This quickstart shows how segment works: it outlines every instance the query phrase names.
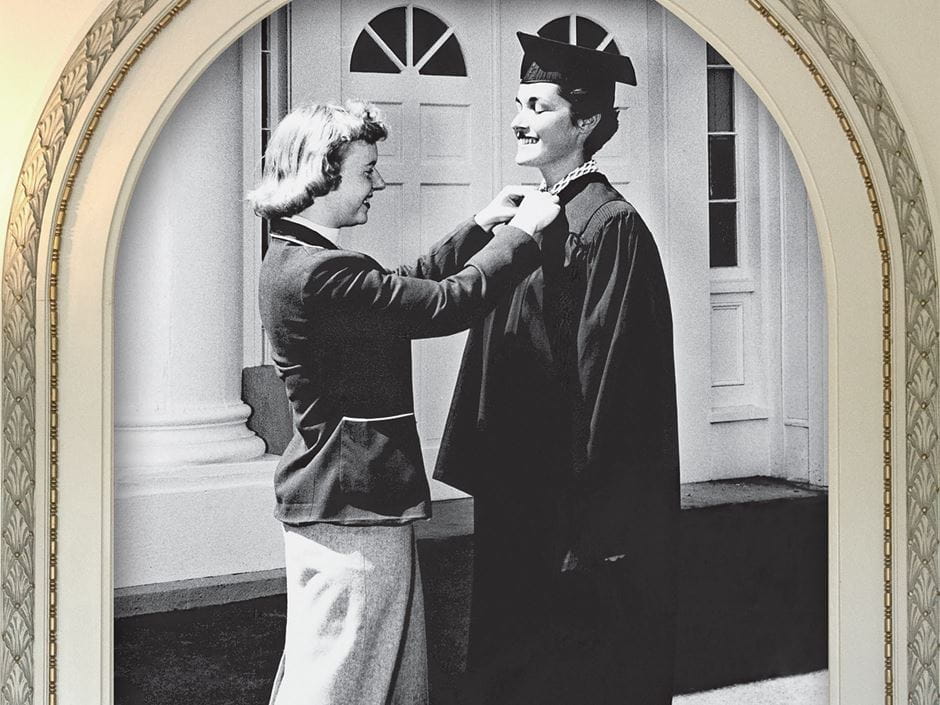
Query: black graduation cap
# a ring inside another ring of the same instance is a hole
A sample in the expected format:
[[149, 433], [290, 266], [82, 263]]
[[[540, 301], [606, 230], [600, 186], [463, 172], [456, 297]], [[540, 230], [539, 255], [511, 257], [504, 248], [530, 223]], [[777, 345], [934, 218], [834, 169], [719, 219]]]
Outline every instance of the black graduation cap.
[[637, 85], [634, 68], [629, 57], [613, 53], [600, 51], [521, 32], [516, 32], [524, 53], [519, 79], [523, 83], [548, 82], [566, 86], [597, 86], [608, 87], [612, 91], [615, 82]]

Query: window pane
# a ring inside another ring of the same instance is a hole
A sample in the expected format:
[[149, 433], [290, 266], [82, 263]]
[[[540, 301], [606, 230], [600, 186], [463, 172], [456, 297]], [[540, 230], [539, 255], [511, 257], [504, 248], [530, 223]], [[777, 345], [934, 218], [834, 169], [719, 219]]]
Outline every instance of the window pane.
[[733, 111], [733, 71], [728, 69], [708, 69], [707, 73], [708, 81], [708, 132], [729, 132], [734, 130]]
[[366, 32], [361, 32], [353, 49], [350, 65], [350, 71], [357, 72], [400, 73], [399, 69], [387, 55]]
[[419, 73], [423, 75], [466, 76], [466, 69], [459, 44], [455, 36], [451, 35], [448, 39], [435, 53], [431, 59], [420, 69]]
[[709, 199], [730, 199], [736, 197], [735, 152], [734, 135], [719, 136], [709, 135], [708, 140], [709, 190]]
[[562, 42], [569, 43], [570, 39], [569, 32], [569, 17], [560, 17], [544, 25], [538, 32], [540, 36]]
[[737, 265], [736, 209], [737, 203], [710, 203], [709, 208], [710, 267], [729, 267]]
[[577, 45], [594, 49], [599, 46], [607, 35], [606, 31], [596, 23], [583, 17], [578, 16], [576, 19]]
[[722, 65], [729, 65], [726, 59], [719, 54], [711, 45], [707, 45], [707, 63], [711, 65], [713, 64]]
[[377, 16], [369, 23], [375, 31], [394, 53], [403, 64], [407, 65], [406, 56], [406, 7], [397, 7], [383, 12]]
[[433, 44], [440, 38], [447, 28], [444, 22], [432, 14], [419, 8], [413, 8], [413, 57], [415, 64], [419, 61]]

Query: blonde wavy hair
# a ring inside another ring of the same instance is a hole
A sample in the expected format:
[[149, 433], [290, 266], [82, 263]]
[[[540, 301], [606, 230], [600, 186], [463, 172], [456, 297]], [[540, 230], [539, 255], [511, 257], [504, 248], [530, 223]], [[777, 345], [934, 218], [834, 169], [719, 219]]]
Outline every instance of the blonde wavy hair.
[[312, 204], [315, 198], [326, 194], [339, 186], [341, 167], [350, 143], [359, 140], [373, 144], [387, 137], [388, 129], [379, 110], [372, 104], [362, 101], [347, 101], [343, 106], [332, 104], [311, 104], [295, 109], [283, 118], [272, 133], [265, 152], [265, 162], [261, 183], [246, 195], [257, 215], [266, 218], [286, 217], [301, 212]]

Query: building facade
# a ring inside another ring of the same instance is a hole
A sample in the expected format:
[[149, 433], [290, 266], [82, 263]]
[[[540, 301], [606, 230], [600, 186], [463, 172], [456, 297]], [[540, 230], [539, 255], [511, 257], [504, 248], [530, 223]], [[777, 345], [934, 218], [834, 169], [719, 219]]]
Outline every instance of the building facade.
[[[390, 138], [380, 145], [379, 167], [389, 186], [377, 198], [368, 224], [344, 235], [344, 245], [369, 252], [389, 266], [416, 256], [457, 220], [483, 205], [504, 182], [534, 183], [538, 175], [513, 164], [514, 142], [511, 130], [520, 54], [514, 32], [522, 30], [630, 55], [637, 70], [638, 87], [618, 87], [621, 129], [597, 156], [600, 167], [648, 221], [662, 253], [673, 305], [683, 482], [764, 475], [825, 486], [826, 350], [825, 296], [815, 227], [795, 161], [769, 112], [717, 51], [655, 2], [589, 2], [573, 13], [570, 5], [504, 0], [484, 5], [445, 1], [416, 6], [393, 1], [327, 2], [297, 0], [227, 49], [185, 97], [157, 141], [137, 188], [122, 237], [115, 288], [116, 587], [121, 588], [276, 571], [282, 565], [279, 529], [272, 517], [271, 477], [276, 459], [246, 424], [252, 411], [242, 398], [242, 370], [268, 363], [256, 305], [257, 270], [266, 234], [241, 197], [258, 179], [265, 133], [285, 110], [305, 102], [361, 97], [380, 104], [391, 126]], [[415, 343], [416, 411], [428, 468], [434, 465], [464, 336]], [[438, 484], [437, 497], [452, 496]]]

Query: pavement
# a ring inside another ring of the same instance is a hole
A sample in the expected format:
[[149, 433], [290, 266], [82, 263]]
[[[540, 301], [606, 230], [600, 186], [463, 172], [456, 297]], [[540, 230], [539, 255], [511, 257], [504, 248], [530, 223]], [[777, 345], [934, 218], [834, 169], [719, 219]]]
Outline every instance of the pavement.
[[828, 671], [823, 670], [807, 674], [771, 679], [680, 696], [673, 698], [673, 705], [826, 705], [828, 701]]

